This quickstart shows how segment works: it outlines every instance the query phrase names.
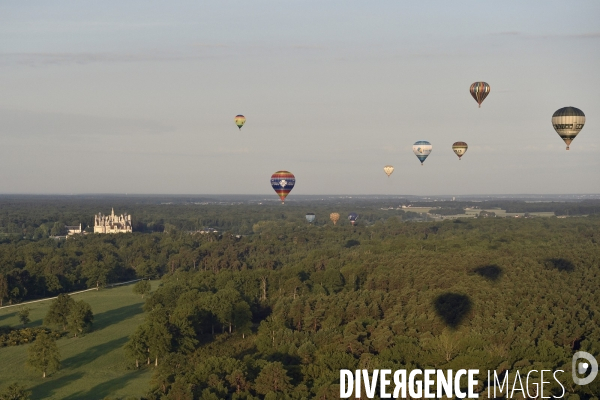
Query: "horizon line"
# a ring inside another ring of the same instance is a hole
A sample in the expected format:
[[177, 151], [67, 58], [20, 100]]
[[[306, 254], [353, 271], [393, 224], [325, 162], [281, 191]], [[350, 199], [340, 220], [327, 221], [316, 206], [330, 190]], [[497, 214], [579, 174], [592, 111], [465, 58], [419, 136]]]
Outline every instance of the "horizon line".
[[[387, 194], [383, 193], [363, 194], [354, 194], [350, 193], [338, 194], [332, 194], [297, 194], [285, 199], [288, 201], [293, 200], [294, 197], [321, 197], [325, 196], [330, 197], [346, 197], [353, 196], [357, 197], [366, 196], [397, 197], [492, 197], [517, 196], [600, 196], [600, 193], [509, 193], [503, 194], [497, 193], [475, 194]], [[0, 193], [0, 197], [9, 196], [57, 196], [66, 197], [89, 196], [105, 196], [126, 197], [130, 196], [135, 197], [147, 196], [151, 197], [168, 196], [231, 196], [276, 196], [271, 193], [260, 194], [238, 193], [233, 194], [231, 193], [169, 193], [112, 193], [108, 192], [106, 193]]]

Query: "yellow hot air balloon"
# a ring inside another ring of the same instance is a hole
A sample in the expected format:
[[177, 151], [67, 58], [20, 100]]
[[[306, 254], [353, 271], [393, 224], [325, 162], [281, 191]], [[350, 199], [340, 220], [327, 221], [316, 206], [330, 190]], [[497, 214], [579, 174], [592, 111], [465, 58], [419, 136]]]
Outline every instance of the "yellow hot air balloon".
[[245, 124], [246, 120], [246, 118], [242, 115], [236, 115], [234, 119], [236, 124], [241, 131], [241, 127]]
[[394, 167], [390, 165], [385, 165], [383, 169], [386, 174], [388, 177], [393, 173], [394, 169]]
[[459, 158], [460, 161], [461, 159], [461, 158], [466, 152], [468, 148], [468, 147], [467, 143], [463, 142], [456, 142], [452, 145], [452, 149]]
[[571, 143], [582, 129], [585, 123], [585, 114], [579, 109], [575, 107], [564, 107], [555, 112], [552, 117], [552, 123], [555, 130], [567, 145], [566, 150], [568, 150]]
[[331, 213], [330, 216], [331, 221], [336, 225], [340, 217], [339, 213]]

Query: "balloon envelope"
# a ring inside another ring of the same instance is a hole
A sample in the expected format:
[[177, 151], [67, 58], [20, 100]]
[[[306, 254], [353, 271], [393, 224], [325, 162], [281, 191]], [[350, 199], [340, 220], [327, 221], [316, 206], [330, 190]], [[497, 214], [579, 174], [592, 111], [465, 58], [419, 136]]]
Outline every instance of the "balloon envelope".
[[358, 218], [358, 214], [353, 212], [348, 214], [348, 219], [353, 226]]
[[242, 115], [236, 115], [234, 119], [236, 124], [241, 131], [241, 127], [245, 124], [246, 120], [246, 118]]
[[567, 145], [566, 149], [568, 150], [571, 142], [576, 137], [583, 127], [585, 123], [585, 115], [580, 109], [573, 107], [564, 107], [555, 112], [552, 117], [552, 123], [555, 130]]
[[314, 213], [307, 213], [305, 217], [306, 217], [306, 220], [310, 223], [312, 223], [315, 219], [316, 217]]
[[330, 216], [331, 221], [336, 225], [340, 217], [339, 213], [331, 213]]
[[394, 167], [390, 165], [386, 165], [383, 169], [386, 174], [388, 177], [393, 173], [394, 169]]
[[452, 145], [452, 149], [459, 158], [459, 161], [466, 152], [468, 148], [468, 147], [467, 143], [463, 142], [456, 142]]
[[481, 104], [488, 95], [490, 91], [490, 85], [485, 82], [474, 82], [470, 87], [470, 92], [472, 96], [477, 102], [480, 108]]
[[417, 141], [413, 146], [413, 151], [414, 153], [421, 162], [421, 164], [422, 164], [432, 151], [432, 145], [427, 141]]
[[289, 193], [293, 188], [295, 184], [295, 176], [288, 171], [276, 171], [271, 177], [271, 185], [280, 198], [283, 204], [285, 199]]

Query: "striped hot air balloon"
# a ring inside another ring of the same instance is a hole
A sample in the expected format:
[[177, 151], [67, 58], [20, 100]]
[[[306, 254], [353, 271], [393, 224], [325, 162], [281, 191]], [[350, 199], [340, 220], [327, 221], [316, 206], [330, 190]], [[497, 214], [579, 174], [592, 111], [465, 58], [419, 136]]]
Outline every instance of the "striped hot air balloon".
[[286, 198], [289, 193], [293, 188], [295, 184], [295, 176], [291, 172], [285, 171], [276, 171], [271, 177], [271, 185], [275, 191], [279, 196], [283, 204]]
[[236, 115], [234, 119], [236, 124], [241, 131], [241, 127], [245, 124], [246, 120], [246, 118], [242, 115]]
[[417, 141], [413, 146], [413, 152], [421, 162], [421, 166], [423, 163], [427, 157], [428, 157], [432, 150], [432, 145], [427, 141]]
[[456, 142], [452, 145], [452, 149], [459, 158], [460, 161], [461, 159], [461, 158], [466, 152], [468, 148], [468, 147], [467, 143], [463, 142]]
[[470, 87], [470, 92], [473, 97], [477, 102], [479, 106], [481, 108], [481, 104], [488, 95], [490, 91], [490, 87], [488, 83], [484, 82], [474, 82]]
[[573, 107], [564, 107], [555, 112], [552, 117], [552, 123], [555, 130], [567, 145], [566, 150], [569, 150], [570, 144], [582, 129], [585, 123], [585, 114], [580, 109]]

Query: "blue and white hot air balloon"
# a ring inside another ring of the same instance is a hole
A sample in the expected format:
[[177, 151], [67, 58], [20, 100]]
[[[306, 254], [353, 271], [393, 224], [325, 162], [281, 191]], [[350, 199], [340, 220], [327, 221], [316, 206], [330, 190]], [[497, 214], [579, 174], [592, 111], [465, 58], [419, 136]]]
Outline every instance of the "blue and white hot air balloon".
[[307, 213], [305, 217], [307, 221], [307, 222], [312, 223], [315, 219], [316, 217], [314, 213]]
[[427, 141], [418, 141], [414, 143], [413, 147], [413, 151], [414, 153], [421, 162], [421, 166], [423, 163], [427, 157], [428, 157], [432, 150], [432, 145]]
[[358, 218], [359, 217], [357, 213], [351, 212], [353, 213], [349, 213], [348, 218], [352, 225], [355, 225], [355, 223]]

